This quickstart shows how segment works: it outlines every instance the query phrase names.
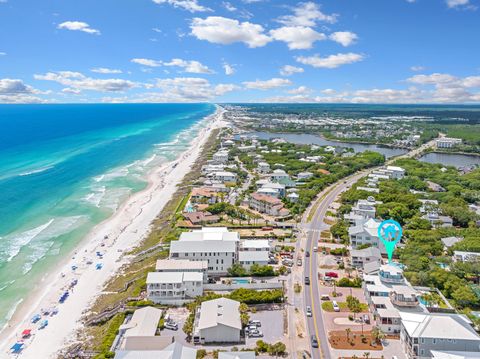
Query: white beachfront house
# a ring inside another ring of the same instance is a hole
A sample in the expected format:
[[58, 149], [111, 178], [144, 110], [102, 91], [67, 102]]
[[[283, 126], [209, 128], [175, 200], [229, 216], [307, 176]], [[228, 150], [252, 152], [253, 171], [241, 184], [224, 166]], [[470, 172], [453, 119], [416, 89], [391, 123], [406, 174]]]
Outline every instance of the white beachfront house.
[[150, 272], [147, 276], [146, 284], [147, 290], [147, 298], [155, 303], [174, 305], [182, 305], [190, 301], [203, 294], [203, 288], [204, 276], [202, 272]]
[[218, 172], [214, 172], [210, 174], [213, 179], [217, 181], [219, 181], [223, 183], [228, 182], [236, 182], [237, 178], [237, 175], [234, 173], [226, 171], [220, 171]]
[[174, 260], [170, 259], [160, 259], [162, 260], [157, 260], [155, 270], [157, 272], [201, 272], [203, 276], [203, 281], [206, 282], [208, 281], [208, 261], [197, 261], [181, 259]]
[[228, 163], [229, 159], [229, 155], [228, 151], [224, 150], [220, 150], [213, 154], [212, 158], [215, 163], [220, 164], [224, 164]]
[[186, 259], [194, 261], [208, 261], [208, 275], [223, 275], [227, 274], [228, 270], [233, 264], [237, 262], [237, 257], [239, 242], [240, 238], [238, 232], [230, 232], [226, 227], [205, 227], [200, 230], [195, 230], [191, 232], [182, 232], [178, 241], [172, 241], [170, 245], [170, 259]]

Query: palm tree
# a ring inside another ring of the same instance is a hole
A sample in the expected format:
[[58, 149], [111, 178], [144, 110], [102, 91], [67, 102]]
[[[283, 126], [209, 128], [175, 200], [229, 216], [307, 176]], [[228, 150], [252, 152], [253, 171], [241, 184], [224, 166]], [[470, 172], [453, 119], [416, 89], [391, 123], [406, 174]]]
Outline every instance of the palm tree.
[[369, 352], [364, 352], [363, 355], [364, 358], [367, 359], [369, 358], [370, 354]]
[[350, 339], [350, 336], [349, 338], [351, 331], [351, 329], [349, 328], [347, 328], [345, 329], [347, 338], [347, 343]]

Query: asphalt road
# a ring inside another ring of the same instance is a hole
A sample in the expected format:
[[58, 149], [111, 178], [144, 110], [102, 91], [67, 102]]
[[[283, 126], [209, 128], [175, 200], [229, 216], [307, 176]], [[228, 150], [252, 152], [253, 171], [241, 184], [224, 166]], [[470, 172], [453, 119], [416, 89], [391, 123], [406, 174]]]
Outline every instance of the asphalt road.
[[312, 358], [317, 359], [331, 359], [327, 334], [324, 326], [319, 291], [318, 270], [318, 253], [313, 252], [313, 247], [317, 246], [318, 241], [320, 238], [320, 232], [329, 227], [323, 222], [330, 205], [340, 193], [356, 182], [362, 177], [367, 175], [369, 172], [361, 172], [353, 176], [340, 182], [333, 186], [321, 201], [311, 221], [308, 225], [304, 225], [304, 229], [307, 233], [306, 251], [310, 251], [310, 257], [304, 257], [304, 277], [310, 277], [310, 285], [304, 285], [305, 288], [304, 293], [305, 305], [309, 305], [312, 309], [312, 317], [307, 317], [307, 327], [309, 335], [308, 339], [315, 334], [319, 343], [319, 348], [315, 348], [311, 347]]

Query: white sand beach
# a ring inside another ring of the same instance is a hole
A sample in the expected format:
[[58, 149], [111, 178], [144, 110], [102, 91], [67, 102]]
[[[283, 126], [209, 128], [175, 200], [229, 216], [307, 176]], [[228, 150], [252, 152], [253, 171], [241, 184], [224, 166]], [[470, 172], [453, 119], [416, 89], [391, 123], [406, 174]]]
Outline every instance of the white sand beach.
[[[203, 146], [213, 129], [226, 126], [223, 120], [223, 109], [218, 107], [217, 112], [205, 121], [210, 121], [193, 141], [191, 147], [177, 159], [156, 169], [149, 174], [149, 185], [146, 189], [131, 196], [114, 215], [94, 228], [70, 257], [63, 260], [55, 271], [44, 277], [39, 289], [20, 305], [8, 325], [0, 335], [0, 358], [55, 358], [57, 352], [74, 339], [75, 331], [82, 327], [81, 318], [84, 312], [90, 307], [102, 290], [105, 283], [130, 259], [122, 254], [137, 246], [149, 232], [152, 222], [175, 192], [178, 185], [197, 159]], [[38, 330], [39, 323], [31, 324], [31, 318], [43, 308], [48, 308], [57, 306], [59, 313], [51, 317], [42, 317], [41, 321], [48, 319], [48, 327]], [[21, 339], [21, 332], [27, 328], [32, 329], [32, 336], [25, 341], [25, 349], [18, 355], [12, 356], [9, 349], [16, 341]], [[58, 304], [59, 297], [75, 278], [79, 282], [70, 293], [68, 299], [62, 304]], [[101, 260], [96, 254], [97, 250], [103, 254]], [[102, 266], [101, 270], [96, 268], [99, 262]], [[72, 265], [78, 266], [77, 270], [72, 270]]]

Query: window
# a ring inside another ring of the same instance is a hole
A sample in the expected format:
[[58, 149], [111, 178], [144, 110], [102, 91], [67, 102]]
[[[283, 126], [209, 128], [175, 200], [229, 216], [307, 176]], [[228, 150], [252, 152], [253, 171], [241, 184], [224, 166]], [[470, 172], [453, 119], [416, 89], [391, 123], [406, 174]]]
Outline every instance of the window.
[[421, 343], [424, 344], [425, 343], [425, 339], [423, 338], [421, 338]]
[[433, 344], [436, 344], [436, 340], [437, 339], [433, 338]]

